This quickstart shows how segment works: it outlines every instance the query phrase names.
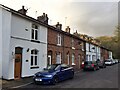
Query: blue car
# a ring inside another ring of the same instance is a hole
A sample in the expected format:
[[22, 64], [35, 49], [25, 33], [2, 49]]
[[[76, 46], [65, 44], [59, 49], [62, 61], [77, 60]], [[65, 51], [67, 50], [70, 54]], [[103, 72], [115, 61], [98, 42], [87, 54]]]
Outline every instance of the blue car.
[[38, 72], [34, 75], [33, 80], [35, 84], [55, 84], [61, 81], [75, 77], [74, 76], [74, 71], [73, 67], [69, 67], [68, 65], [64, 64], [55, 64], [47, 66], [47, 68], [44, 68], [43, 71], [39, 72]]

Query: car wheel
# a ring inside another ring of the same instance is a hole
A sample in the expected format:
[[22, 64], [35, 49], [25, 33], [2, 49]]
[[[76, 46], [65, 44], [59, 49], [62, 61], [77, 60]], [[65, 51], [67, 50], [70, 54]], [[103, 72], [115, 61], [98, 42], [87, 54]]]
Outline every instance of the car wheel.
[[96, 67], [95, 68], [94, 66], [93, 71], [96, 71]]
[[38, 84], [35, 80], [33, 83], [37, 85], [38, 85]]
[[99, 70], [100, 69], [98, 65], [96, 70]]
[[106, 68], [106, 65], [104, 65], [104, 68]]
[[71, 79], [75, 78], [74, 77], [74, 72], [70, 78]]
[[53, 79], [53, 83], [54, 85], [59, 82], [59, 80], [57, 76], [56, 75]]

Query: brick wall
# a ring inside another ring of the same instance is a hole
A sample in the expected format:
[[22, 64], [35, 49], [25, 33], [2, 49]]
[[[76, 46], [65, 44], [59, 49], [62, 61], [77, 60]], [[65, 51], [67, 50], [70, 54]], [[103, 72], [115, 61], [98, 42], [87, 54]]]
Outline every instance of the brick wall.
[[[53, 52], [52, 53], [52, 64], [55, 64], [56, 62], [56, 53], [59, 52], [61, 53], [61, 57], [62, 63], [68, 64], [67, 54], [69, 54], [69, 65], [72, 65], [72, 54], [76, 55], [75, 56], [75, 58], [74, 63], [75, 63], [74, 67], [75, 69], [79, 69], [82, 62], [83, 59], [84, 61], [85, 57], [85, 51], [82, 51], [82, 49], [80, 43], [80, 42], [83, 43], [83, 42], [82, 40], [78, 39], [73, 36], [69, 35], [67, 35], [64, 33], [54, 30], [53, 30], [49, 28], [48, 29], [48, 54], [49, 56], [49, 51]], [[61, 37], [62, 43], [62, 45], [60, 46], [57, 45], [57, 36], [60, 32], [62, 39]], [[74, 48], [76, 49], [72, 49], [72, 39], [74, 39]], [[77, 59], [79, 59], [78, 57], [80, 54], [80, 60]], [[85, 49], [85, 45], [84, 44], [86, 43], [83, 44], [84, 46]]]

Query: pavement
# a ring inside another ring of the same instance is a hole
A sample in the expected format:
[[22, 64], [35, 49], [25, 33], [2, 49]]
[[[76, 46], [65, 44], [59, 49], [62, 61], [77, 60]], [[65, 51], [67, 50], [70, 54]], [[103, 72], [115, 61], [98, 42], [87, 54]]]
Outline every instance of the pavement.
[[15, 88], [20, 86], [27, 85], [32, 83], [32, 77], [25, 77], [27, 78], [23, 78], [14, 80], [0, 80], [1, 83], [2, 81], [2, 89]]

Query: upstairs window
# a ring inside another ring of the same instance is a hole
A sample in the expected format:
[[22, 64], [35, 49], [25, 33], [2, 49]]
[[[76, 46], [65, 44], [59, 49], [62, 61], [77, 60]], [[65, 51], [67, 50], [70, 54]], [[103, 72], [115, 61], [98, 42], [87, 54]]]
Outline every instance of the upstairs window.
[[34, 24], [32, 24], [31, 37], [32, 40], [38, 40], [38, 26]]
[[83, 42], [80, 44], [81, 46], [82, 51], [84, 51], [84, 43]]
[[74, 39], [72, 37], [72, 47], [74, 47]]
[[58, 34], [57, 39], [57, 45], [61, 45], [61, 34]]
[[91, 46], [89, 42], [89, 52], [91, 52], [91, 47], [90, 49]]

